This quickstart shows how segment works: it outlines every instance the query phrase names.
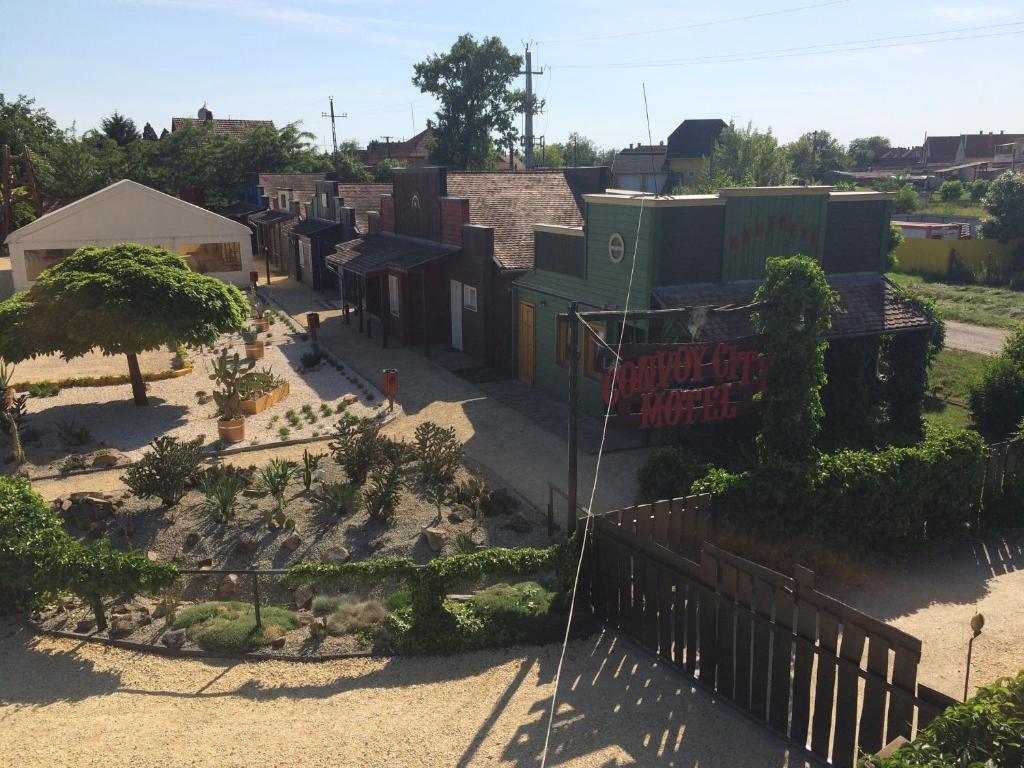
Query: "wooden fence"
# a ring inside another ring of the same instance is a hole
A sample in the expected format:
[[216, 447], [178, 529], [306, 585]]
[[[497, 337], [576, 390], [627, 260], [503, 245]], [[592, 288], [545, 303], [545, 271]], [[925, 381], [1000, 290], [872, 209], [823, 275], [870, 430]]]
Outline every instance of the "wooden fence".
[[582, 586], [598, 619], [628, 635], [663, 660], [690, 675], [796, 745], [837, 766], [854, 766], [858, 752], [874, 753], [898, 737], [910, 738], [954, 700], [917, 682], [917, 672], [921, 654], [921, 641], [815, 590], [813, 572], [799, 567], [794, 579], [732, 554], [703, 539], [709, 519], [707, 497], [693, 497], [620, 510], [592, 518]]
[[1024, 453], [1024, 446], [1016, 442], [1002, 442], [989, 445], [987, 449], [982, 496], [983, 501], [997, 497], [1013, 482], [1022, 463], [1021, 458]]

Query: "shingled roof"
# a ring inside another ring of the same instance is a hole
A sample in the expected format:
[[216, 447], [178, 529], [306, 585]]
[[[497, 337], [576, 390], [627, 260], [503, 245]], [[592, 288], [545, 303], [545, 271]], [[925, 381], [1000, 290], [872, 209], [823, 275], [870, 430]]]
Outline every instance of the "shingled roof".
[[264, 127], [275, 128], [274, 123], [269, 120], [225, 119], [214, 118], [206, 120], [188, 117], [173, 117], [171, 123], [171, 132], [190, 124], [195, 124], [201, 126], [209, 126], [215, 134], [229, 136], [236, 139], [242, 139], [258, 127]]
[[354, 208], [357, 228], [360, 234], [368, 233], [367, 216], [369, 211], [378, 211], [380, 206], [380, 196], [386, 194], [390, 194], [392, 190], [392, 184], [358, 183], [342, 183], [337, 185], [337, 195], [343, 199], [344, 206]]
[[985, 134], [968, 134], [964, 135], [965, 160], [993, 160], [995, 153], [995, 149], [997, 145], [1024, 139], [1024, 135], [1020, 134], [992, 133]]
[[527, 270], [533, 268], [533, 224], [583, 226], [583, 210], [582, 191], [575, 188], [562, 171], [533, 171], [520, 173], [480, 173], [450, 172], [447, 176], [447, 196], [468, 198], [470, 223], [494, 228], [494, 255], [504, 270]]
[[[839, 296], [838, 310], [833, 314], [831, 331], [827, 334], [828, 338], [868, 336], [927, 328], [932, 324], [930, 318], [914, 303], [901, 298], [892, 284], [883, 275], [828, 275], [829, 283]], [[742, 306], [751, 302], [757, 285], [749, 284], [739, 285], [670, 286], [655, 288], [653, 294], [658, 303], [664, 308], [706, 306], [719, 307], [732, 305]], [[710, 342], [744, 338], [754, 335], [749, 311], [708, 313], [699, 340]]]
[[667, 142], [669, 158], [697, 158], [710, 156], [714, 150], [715, 144], [719, 136], [727, 125], [722, 119], [686, 119], [670, 134]]
[[326, 261], [330, 264], [343, 267], [359, 274], [366, 274], [376, 272], [386, 268], [401, 270], [411, 269], [458, 251], [458, 247], [384, 233], [380, 233], [358, 238], [340, 244], [335, 247], [335, 253], [328, 255]]
[[925, 140], [924, 150], [927, 154], [927, 162], [932, 164], [939, 163], [953, 164], [960, 146], [961, 140], [961, 136], [930, 136]]
[[667, 147], [663, 145], [639, 145], [623, 149], [617, 153], [613, 159], [612, 172], [615, 176], [658, 173], [663, 171], [667, 155]]

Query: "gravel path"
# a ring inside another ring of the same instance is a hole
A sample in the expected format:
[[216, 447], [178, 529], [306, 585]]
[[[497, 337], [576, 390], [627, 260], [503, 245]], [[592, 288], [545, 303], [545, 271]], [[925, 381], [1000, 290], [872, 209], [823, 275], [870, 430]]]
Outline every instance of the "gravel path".
[[[319, 664], [206, 662], [168, 659], [49, 638], [33, 638], [25, 628], [0, 625], [0, 750], [8, 764], [29, 767], [148, 766], [348, 766], [401, 768], [417, 766], [537, 766], [542, 746], [558, 646], [520, 648], [442, 658], [359, 659]], [[630, 765], [766, 768], [805, 764], [789, 755], [786, 744], [612, 635], [603, 635], [569, 645], [548, 765], [563, 768]]]
[[999, 353], [1009, 333], [1007, 330], [987, 327], [953, 321], [946, 321], [945, 347], [969, 351], [989, 355], [995, 355]]

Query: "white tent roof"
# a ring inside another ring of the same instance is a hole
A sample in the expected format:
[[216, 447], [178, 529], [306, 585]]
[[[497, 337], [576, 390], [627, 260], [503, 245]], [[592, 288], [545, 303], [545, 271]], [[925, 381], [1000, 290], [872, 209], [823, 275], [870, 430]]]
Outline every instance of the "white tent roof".
[[39, 242], [55, 248], [63, 242], [74, 245], [84, 242], [117, 240], [125, 243], [140, 240], [195, 238], [198, 243], [200, 238], [249, 237], [251, 231], [241, 224], [131, 180], [122, 180], [44, 216], [12, 232], [6, 239], [7, 244]]

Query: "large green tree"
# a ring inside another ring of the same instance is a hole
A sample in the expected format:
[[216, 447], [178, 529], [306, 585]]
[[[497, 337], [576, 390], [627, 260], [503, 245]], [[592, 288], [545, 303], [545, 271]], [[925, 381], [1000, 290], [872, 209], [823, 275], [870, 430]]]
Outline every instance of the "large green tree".
[[866, 169], [875, 165], [880, 157], [891, 148], [891, 141], [886, 137], [877, 135], [853, 139], [849, 145], [847, 154], [854, 167], [858, 169]]
[[0, 357], [12, 363], [40, 355], [59, 353], [67, 361], [98, 348], [105, 355], [126, 354], [135, 404], [148, 404], [137, 355], [175, 341], [193, 345], [212, 344], [221, 334], [242, 329], [249, 306], [239, 289], [220, 280], [192, 272], [181, 257], [162, 248], [126, 243], [103, 248], [84, 247], [43, 273], [31, 288], [0, 303]]
[[101, 130], [104, 135], [116, 142], [118, 146], [125, 146], [138, 139], [139, 135], [135, 121], [116, 111], [101, 121]]
[[1014, 171], [1006, 171], [994, 180], [989, 187], [983, 199], [983, 205], [991, 217], [983, 222], [982, 233], [984, 237], [997, 239], [1001, 242], [1005, 243], [1018, 238], [1024, 238], [1024, 174]]
[[806, 133], [785, 148], [794, 172], [798, 177], [807, 181], [820, 181], [824, 174], [830, 171], [843, 170], [850, 166], [845, 147], [827, 131], [820, 130]]
[[746, 127], [738, 128], [731, 120], [718, 137], [707, 171], [707, 186], [714, 188], [731, 185], [748, 186], [778, 186], [790, 182], [791, 170], [789, 157], [770, 129], [764, 132], [758, 130], [749, 122]]
[[[524, 95], [510, 86], [523, 66], [523, 58], [510, 52], [498, 37], [486, 37], [478, 43], [469, 33], [459, 37], [448, 53], [431, 55], [425, 60], [414, 65], [413, 84], [437, 98], [441, 105], [432, 124], [434, 142], [431, 153], [432, 162], [460, 169], [482, 170], [493, 167], [495, 142], [504, 148], [516, 140], [515, 117], [523, 109]], [[535, 98], [534, 110], [541, 106]]]

